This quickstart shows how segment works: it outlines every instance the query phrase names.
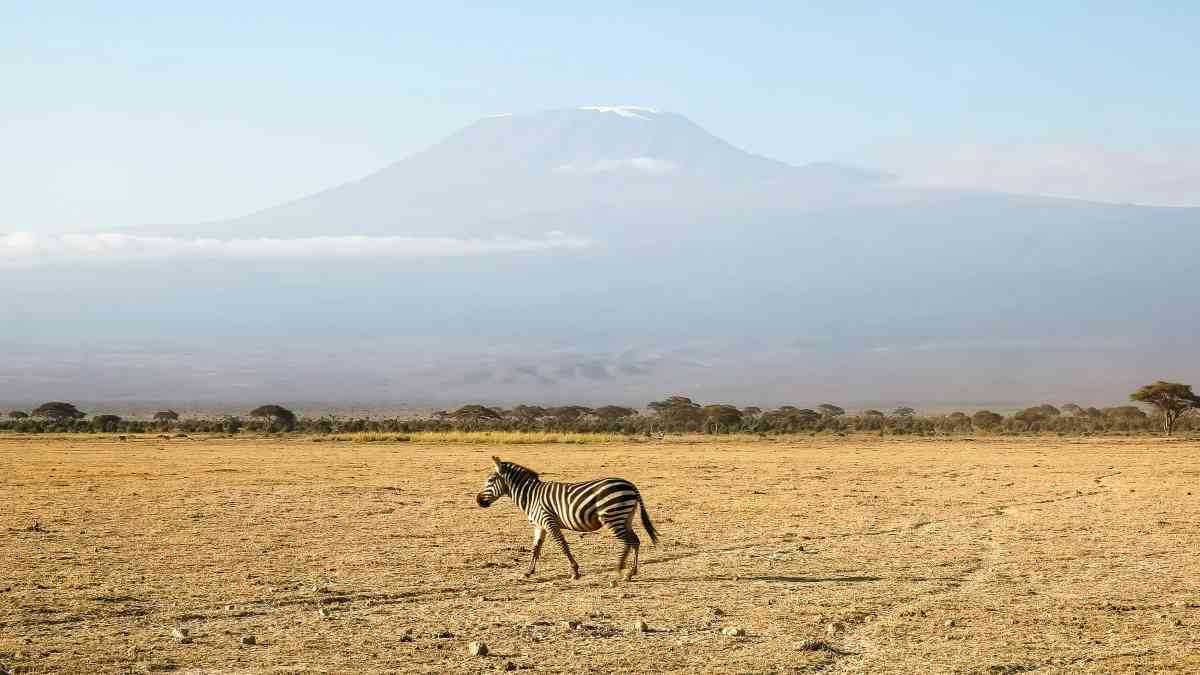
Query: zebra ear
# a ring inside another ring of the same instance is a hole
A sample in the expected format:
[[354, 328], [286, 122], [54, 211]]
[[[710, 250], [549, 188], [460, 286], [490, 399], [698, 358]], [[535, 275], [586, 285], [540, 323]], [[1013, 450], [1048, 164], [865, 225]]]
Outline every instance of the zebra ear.
[[492, 456], [492, 459], [498, 472], [502, 470], [502, 463], [499, 457], [495, 456]]

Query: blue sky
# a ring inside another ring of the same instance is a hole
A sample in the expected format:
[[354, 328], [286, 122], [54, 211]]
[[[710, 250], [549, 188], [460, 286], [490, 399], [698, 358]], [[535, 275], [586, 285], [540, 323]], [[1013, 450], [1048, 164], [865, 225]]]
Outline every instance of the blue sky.
[[838, 3], [680, 3], [674, 6], [611, 2], [576, 11], [569, 3], [529, 2], [519, 9], [449, 3], [234, 3], [213, 1], [185, 13], [165, 8], [170, 2], [0, 4], [0, 185], [0, 231], [110, 228], [144, 223], [191, 222], [236, 216], [354, 178], [421, 149], [482, 115], [578, 105], [643, 105], [680, 112], [739, 147], [794, 163], [832, 159], [888, 168], [916, 184], [965, 186], [1143, 203], [1200, 206], [1200, 88], [1196, 87], [1200, 14], [1193, 3], [1008, 3], [994, 9], [967, 3], [914, 3], [902, 10]]

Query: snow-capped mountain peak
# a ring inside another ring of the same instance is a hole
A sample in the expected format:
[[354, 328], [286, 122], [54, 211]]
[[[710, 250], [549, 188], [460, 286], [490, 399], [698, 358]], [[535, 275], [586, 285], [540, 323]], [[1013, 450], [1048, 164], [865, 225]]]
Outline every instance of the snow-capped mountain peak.
[[659, 110], [653, 108], [634, 106], [582, 106], [578, 109], [589, 111], [607, 113], [612, 113], [622, 117], [646, 120], [650, 120], [651, 116], [661, 114]]

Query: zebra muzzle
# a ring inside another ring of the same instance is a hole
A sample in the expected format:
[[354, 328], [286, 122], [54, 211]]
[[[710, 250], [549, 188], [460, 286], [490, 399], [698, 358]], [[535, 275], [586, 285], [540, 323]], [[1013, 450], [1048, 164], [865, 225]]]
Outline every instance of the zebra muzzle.
[[481, 507], [489, 507], [491, 502], [487, 498], [487, 496], [483, 493], [479, 493], [476, 498], [477, 504]]

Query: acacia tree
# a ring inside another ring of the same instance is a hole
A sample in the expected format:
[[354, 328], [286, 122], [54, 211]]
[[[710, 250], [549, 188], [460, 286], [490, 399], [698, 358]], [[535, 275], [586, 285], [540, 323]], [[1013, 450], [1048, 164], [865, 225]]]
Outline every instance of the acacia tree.
[[706, 431], [717, 433], [740, 428], [742, 421], [742, 412], [733, 405], [717, 404], [704, 406], [701, 411], [705, 422]]
[[1000, 414], [987, 410], [980, 410], [971, 417], [972, 426], [983, 431], [990, 431], [999, 427], [1004, 419]]
[[64, 402], [55, 401], [42, 404], [33, 410], [33, 416], [57, 421], [83, 419], [86, 415], [83, 412], [77, 409], [75, 405]]
[[1167, 435], [1171, 435], [1179, 419], [1195, 408], [1200, 408], [1200, 397], [1193, 393], [1190, 385], [1162, 381], [1158, 381], [1153, 384], [1143, 386], [1130, 395], [1131, 400], [1153, 406], [1163, 414], [1165, 431]]
[[477, 425], [485, 421], [496, 421], [501, 420], [503, 416], [501, 412], [495, 409], [479, 404], [470, 404], [462, 406], [449, 414], [450, 417], [461, 423], [465, 424], [467, 431], [471, 430]]
[[666, 430], [678, 429], [685, 430], [690, 426], [699, 424], [703, 418], [700, 405], [694, 402], [690, 398], [682, 396], [672, 396], [664, 400], [652, 402], [647, 405], [660, 420]]
[[830, 403], [823, 403], [817, 406], [817, 410], [823, 417], [832, 418], [841, 416], [845, 414], [845, 410], [841, 407]]
[[272, 432], [278, 427], [289, 432], [295, 428], [297, 420], [296, 415], [291, 411], [278, 405], [272, 404], [257, 407], [249, 413], [250, 417], [266, 419], [267, 423], [267, 431]]
[[597, 408], [593, 411], [596, 417], [606, 422], [612, 422], [621, 419], [633, 416], [638, 412], [631, 408], [614, 405], [607, 405]]
[[168, 410], [156, 412], [152, 418], [164, 428], [168, 427], [171, 423], [179, 420], [179, 413], [169, 409]]
[[117, 431], [118, 427], [122, 420], [120, 416], [109, 414], [101, 414], [93, 416], [91, 422], [93, 430], [110, 433]]

